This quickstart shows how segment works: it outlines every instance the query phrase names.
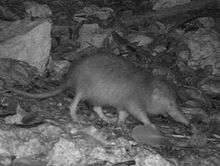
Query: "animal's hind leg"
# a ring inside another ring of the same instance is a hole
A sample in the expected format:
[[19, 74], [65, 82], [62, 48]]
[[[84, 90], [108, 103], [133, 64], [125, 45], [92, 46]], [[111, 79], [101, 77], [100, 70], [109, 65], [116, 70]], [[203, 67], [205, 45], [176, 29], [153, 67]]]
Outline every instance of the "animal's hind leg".
[[129, 102], [127, 106], [127, 109], [131, 115], [132, 115], [137, 119], [143, 123], [143, 124], [147, 126], [151, 126], [152, 128], [156, 129], [155, 125], [151, 123], [145, 111], [142, 110], [139, 105], [136, 104], [138, 103], [133, 102]]
[[172, 108], [168, 110], [168, 114], [175, 120], [178, 122], [182, 123], [188, 126], [189, 124], [189, 122], [183, 113], [180, 112], [177, 108], [177, 107], [173, 108]]
[[71, 116], [74, 121], [75, 121], [79, 120], [77, 118], [76, 110], [77, 112], [77, 106], [80, 101], [82, 97], [82, 93], [76, 93], [76, 95], [73, 100], [73, 101], [69, 107]]

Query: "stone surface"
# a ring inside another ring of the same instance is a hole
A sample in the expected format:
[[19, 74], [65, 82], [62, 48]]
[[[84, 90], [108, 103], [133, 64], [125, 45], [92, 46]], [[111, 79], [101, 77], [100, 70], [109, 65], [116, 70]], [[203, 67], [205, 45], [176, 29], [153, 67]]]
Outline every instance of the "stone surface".
[[82, 50], [90, 46], [95, 46], [93, 47], [99, 48], [103, 46], [104, 41], [107, 37], [108, 36], [108, 32], [106, 32], [99, 27], [98, 24], [84, 24], [81, 28], [79, 32], [79, 36], [80, 48], [79, 50]]
[[44, 5], [38, 3], [34, 1], [27, 1], [23, 2], [25, 9], [26, 12], [29, 16], [34, 17], [42, 18], [46, 18], [52, 15], [52, 12], [48, 6], [49, 5], [44, 4]]
[[51, 23], [46, 19], [40, 19], [35, 21], [21, 20], [14, 22], [9, 22], [1, 21], [0, 24], [0, 29], [3, 31], [0, 31], [0, 58], [10, 58], [19, 60], [24, 61], [28, 63], [33, 66], [37, 67], [40, 72], [43, 72], [47, 63], [49, 56], [51, 45], [51, 39], [50, 35], [51, 29]]
[[188, 61], [188, 65], [193, 68], [197, 69], [198, 67], [203, 68], [207, 66], [211, 66], [212, 70], [212, 74], [216, 75], [220, 75], [220, 56], [219, 58], [220, 50], [220, 41], [219, 41], [217, 32], [210, 30], [200, 28], [199, 31], [186, 33], [184, 37], [184, 41], [188, 46], [189, 50], [190, 48], [191, 55]]
[[81, 11], [74, 15], [74, 19], [77, 21], [81, 21], [85, 20], [89, 17], [96, 17], [103, 21], [107, 20], [108, 18], [112, 16], [113, 10], [110, 8], [104, 7], [100, 8], [94, 5], [91, 5], [87, 7], [84, 7]]
[[[134, 141], [132, 141], [121, 137], [108, 139], [111, 133], [111, 132], [95, 128], [96, 127], [85, 127], [73, 125], [69, 125], [63, 128], [70, 129], [65, 131], [57, 126], [45, 124], [36, 127], [25, 129], [26, 128], [0, 129], [0, 157], [1, 161], [0, 164], [8, 165], [11, 163], [19, 165], [26, 164], [27, 166], [32, 164], [35, 165], [60, 166], [85, 165], [95, 165], [98, 163], [103, 163], [102, 165], [110, 165], [122, 162], [129, 161], [136, 162], [136, 166], [144, 166], [147, 164], [152, 164], [155, 166], [170, 165], [168, 161], [152, 150], [140, 148]], [[76, 130], [71, 134], [66, 131], [72, 131]], [[12, 160], [11, 156], [14, 156], [15, 160]]]
[[155, 10], [159, 10], [165, 8], [174, 7], [172, 6], [180, 5], [191, 2], [191, 0], [157, 0], [153, 2], [155, 2], [154, 6], [153, 4], [153, 9]]

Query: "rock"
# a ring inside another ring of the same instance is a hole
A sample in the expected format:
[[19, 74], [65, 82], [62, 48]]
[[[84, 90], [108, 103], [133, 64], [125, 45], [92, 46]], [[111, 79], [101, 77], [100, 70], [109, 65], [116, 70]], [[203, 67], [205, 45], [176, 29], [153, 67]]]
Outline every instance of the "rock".
[[202, 108], [196, 107], [195, 108], [189, 107], [180, 107], [181, 111], [185, 114], [188, 119], [193, 119], [194, 117], [194, 123], [196, 119], [197, 120], [201, 122], [208, 123], [209, 123], [209, 119], [210, 119], [206, 112]]
[[202, 90], [206, 92], [208, 94], [215, 95], [219, 95], [220, 93], [220, 80], [217, 76], [216, 78], [209, 78], [205, 80], [200, 82], [200, 86]]
[[153, 42], [153, 39], [145, 35], [130, 34], [128, 38], [130, 38], [128, 40], [132, 43], [138, 43], [137, 46], [142, 46], [146, 47]]
[[38, 155], [45, 152], [52, 146], [52, 141], [53, 143], [54, 139], [59, 139], [61, 131], [62, 130], [57, 127], [56, 127], [49, 125], [41, 125], [41, 126], [34, 128], [24, 129], [26, 128], [16, 128], [16, 127], [9, 129], [0, 129], [0, 155], [4, 154], [8, 154], [8, 156], [15, 156], [15, 158], [18, 158], [32, 156]]
[[29, 85], [33, 77], [37, 75], [37, 69], [29, 65], [28, 63], [13, 59], [5, 58], [0, 58], [0, 78], [5, 81], [5, 85], [17, 84], [22, 85]]
[[186, 90], [185, 88], [185, 92], [188, 96], [190, 100], [191, 99], [204, 103], [206, 103], [206, 99], [203, 93], [199, 89], [187, 88]]
[[175, 166], [163, 158], [158, 154], [153, 154], [146, 151], [144, 152], [140, 151], [136, 156], [135, 158], [136, 164], [136, 166]]
[[0, 166], [11, 166], [12, 160], [12, 159], [9, 153], [4, 153], [1, 149], [0, 151]]
[[99, 24], [84, 24], [81, 28], [79, 32], [79, 41], [81, 45], [79, 50], [82, 50], [90, 46], [93, 46], [98, 48], [102, 47], [104, 42], [108, 35], [108, 32], [104, 32], [98, 25]]
[[163, 138], [159, 132], [149, 126], [148, 126], [138, 125], [140, 126], [136, 126], [132, 131], [132, 136], [136, 142], [143, 143], [149, 145], [155, 146], [159, 146], [161, 143], [163, 139]]
[[220, 71], [219, 55], [220, 53], [220, 41], [219, 41], [217, 32], [216, 32], [209, 30], [200, 28], [198, 31], [194, 32], [190, 32], [185, 34], [184, 38], [184, 42], [187, 44], [189, 49], [190, 49], [191, 55], [188, 62], [188, 65], [193, 68], [196, 69], [200, 67], [201, 68], [205, 68], [205, 67], [210, 65], [212, 68], [212, 74], [217, 75], [219, 75]]
[[191, 0], [159, 0], [155, 1], [155, 2], [153, 6], [153, 10], [158, 10], [171, 7], [178, 5], [180, 5], [191, 2]]
[[111, 8], [104, 7], [100, 8], [94, 5], [90, 5], [92, 6], [85, 7], [78, 13], [74, 15], [74, 19], [77, 21], [81, 21], [85, 20], [89, 17], [96, 17], [103, 21], [107, 20], [112, 15], [113, 11]]
[[12, 166], [46, 166], [47, 163], [45, 161], [39, 160], [29, 157], [24, 157], [22, 158], [18, 158], [13, 161]]
[[[47, 124], [44, 124], [37, 127], [25, 129], [26, 128], [15, 128], [3, 130], [2, 128], [0, 131], [0, 159], [2, 159], [0, 163], [9, 163], [13, 162], [11, 156], [14, 156], [13, 166], [24, 165], [29, 166], [31, 163], [35, 166], [41, 165], [54, 166], [58, 166], [87, 165], [91, 164], [96, 165], [97, 163], [110, 164], [115, 164], [127, 161], [135, 161], [138, 166], [144, 166], [151, 163], [156, 166], [159, 166], [165, 164], [169, 166], [169, 162], [164, 159], [152, 149], [148, 150], [140, 147], [133, 141], [122, 137], [114, 138], [110, 138], [110, 133], [94, 127], [89, 127], [74, 125], [67, 126], [59, 127]], [[76, 132], [68, 133], [66, 132], [71, 130]], [[63, 129], [63, 128], [65, 128], [65, 133]]]
[[199, 22], [204, 26], [202, 27], [209, 28], [213, 28], [215, 26], [215, 22], [214, 18], [210, 17], [200, 17], [202, 18], [198, 18]]
[[51, 45], [50, 30], [51, 32], [51, 23], [46, 19], [42, 19], [40, 20], [32, 21], [24, 20], [20, 20], [15, 22], [11, 22], [1, 21], [0, 24], [0, 58], [10, 58], [19, 60], [24, 61], [35, 67], [41, 72], [45, 71], [45, 67], [49, 58], [49, 56]]
[[[133, 141], [129, 141], [126, 139], [121, 137], [114, 139], [110, 139], [103, 141], [103, 139], [107, 139], [105, 137], [96, 135], [101, 135], [97, 132], [101, 129], [94, 129], [94, 127], [90, 127], [86, 129], [81, 129], [74, 133], [75, 137], [74, 141], [64, 138], [60, 138], [60, 140], [54, 145], [53, 149], [49, 152], [48, 159], [49, 162], [48, 165], [59, 166], [66, 165], [64, 166], [79, 165], [95, 165], [98, 163], [108, 163], [115, 164], [120, 163], [126, 161], [130, 161], [137, 160], [139, 166], [143, 166], [147, 163], [153, 163], [157, 166], [162, 165], [166, 162], [169, 163], [169, 162], [162, 158], [160, 155], [154, 154], [149, 151], [145, 149], [145, 150], [134, 145], [138, 145]], [[140, 157], [140, 153], [145, 153], [145, 156]], [[151, 159], [157, 159], [158, 159], [154, 161]], [[96, 134], [89, 135], [93, 133]]]
[[29, 16], [37, 18], [47, 18], [52, 15], [52, 11], [50, 9], [46, 4], [42, 5], [34, 1], [26, 1], [24, 2], [23, 2], [25, 9], [26, 12]]
[[0, 9], [1, 17], [2, 20], [16, 20], [20, 19], [19, 16], [18, 16], [10, 10], [10, 7], [6, 7], [5, 5], [3, 6], [0, 5]]
[[62, 165], [68, 166], [75, 165], [80, 162], [80, 161], [83, 157], [83, 155], [80, 150], [76, 145], [75, 143], [65, 139], [61, 138], [54, 146], [53, 149], [49, 152], [48, 161], [49, 159], [48, 165], [58, 166], [64, 166]]
[[63, 76], [68, 70], [70, 65], [70, 62], [65, 60], [58, 60], [56, 61], [50, 60], [49, 65], [48, 64], [49, 71], [52, 76], [52, 79], [55, 80], [60, 80]]
[[[38, 138], [31, 138], [31, 132], [27, 131], [23, 130], [13, 131], [7, 131], [1, 130], [0, 141], [0, 149], [6, 151], [6, 152], [19, 158], [20, 157], [29, 156], [39, 154], [43, 152], [45, 148], [40, 142]], [[23, 141], [22, 139], [21, 137], [23, 137]], [[0, 153], [1, 153], [0, 156], [2, 153], [1, 151]]]
[[31, 139], [24, 142], [25, 143], [20, 142], [21, 144], [16, 146], [15, 154], [17, 157], [28, 156], [36, 155], [41, 153], [45, 150], [45, 146], [40, 142], [39, 138], [31, 138]]

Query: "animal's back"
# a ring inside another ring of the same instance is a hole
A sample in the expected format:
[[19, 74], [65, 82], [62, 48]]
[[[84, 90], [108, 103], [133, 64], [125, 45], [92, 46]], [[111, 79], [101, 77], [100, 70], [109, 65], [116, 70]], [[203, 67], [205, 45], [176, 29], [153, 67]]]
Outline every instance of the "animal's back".
[[108, 54], [106, 55], [98, 55], [89, 57], [83, 60], [80, 64], [76, 66], [75, 71], [76, 79], [76, 83], [75, 87], [77, 92], [82, 92], [84, 98], [91, 102], [92, 104], [99, 105], [104, 105], [108, 104], [109, 105], [122, 107], [121, 106], [132, 97], [134, 101], [137, 96], [139, 92], [143, 87], [144, 80], [145, 78], [141, 71], [135, 68], [133, 64], [121, 57], [117, 57], [113, 55]]

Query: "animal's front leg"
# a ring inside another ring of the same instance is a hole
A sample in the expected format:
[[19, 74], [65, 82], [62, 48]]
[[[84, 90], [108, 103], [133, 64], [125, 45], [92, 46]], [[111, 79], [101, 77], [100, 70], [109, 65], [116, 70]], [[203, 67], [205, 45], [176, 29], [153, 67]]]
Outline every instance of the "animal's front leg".
[[151, 126], [153, 128], [157, 130], [155, 125], [151, 123], [151, 122], [148, 117], [145, 111], [143, 111], [143, 110], [137, 103], [130, 101], [132, 102], [128, 102], [127, 107], [128, 112], [132, 115], [137, 119], [143, 123], [143, 124], [147, 126]]
[[128, 112], [121, 110], [119, 111], [118, 124], [119, 126], [123, 126], [124, 123], [126, 119], [129, 115]]
[[101, 107], [99, 106], [94, 106], [93, 108], [94, 112], [96, 112], [99, 117], [103, 120], [108, 123], [114, 123], [117, 121], [113, 118], [109, 118], [105, 116]]
[[176, 108], [178, 107], [173, 107], [175, 108], [172, 108], [168, 110], [168, 114], [175, 120], [178, 122], [185, 124], [187, 127], [189, 125], [189, 121], [188, 120], [182, 112], [179, 112], [181, 111]]

